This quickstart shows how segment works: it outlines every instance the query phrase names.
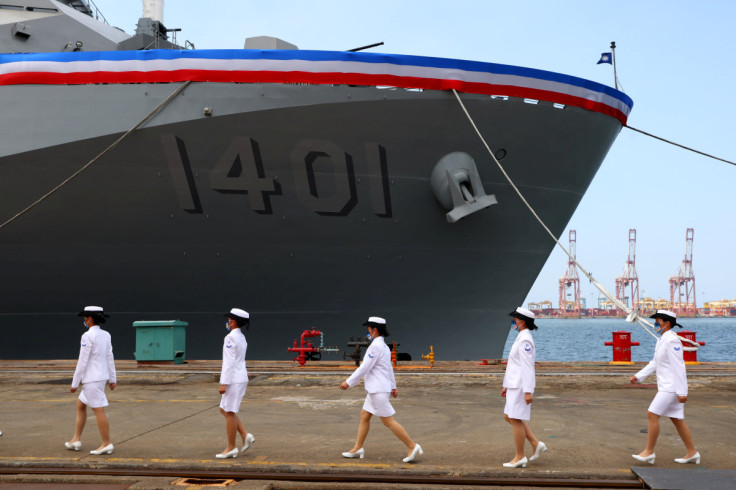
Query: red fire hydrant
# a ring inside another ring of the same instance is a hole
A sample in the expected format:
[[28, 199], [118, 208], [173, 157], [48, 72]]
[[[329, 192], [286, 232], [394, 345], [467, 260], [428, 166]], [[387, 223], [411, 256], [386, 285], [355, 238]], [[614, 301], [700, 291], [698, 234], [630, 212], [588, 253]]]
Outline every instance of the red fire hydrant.
[[605, 342], [605, 346], [613, 346], [613, 361], [609, 364], [626, 365], [634, 364], [631, 360], [631, 346], [640, 346], [639, 342], [631, 342], [631, 332], [621, 331], [612, 332], [613, 336], [613, 342]]
[[[692, 365], [697, 365], [702, 364], [697, 361], [697, 351], [692, 351], [684, 350], [683, 355], [684, 360], [685, 364]], [[677, 335], [695, 342], [701, 346], [705, 346], [705, 342], [696, 341], [696, 332], [690, 331], [681, 331]], [[685, 342], [681, 342], [685, 348], [692, 347], [692, 344]]]
[[319, 347], [313, 347], [311, 342], [308, 342], [306, 346], [304, 344], [305, 338], [321, 336], [322, 332], [315, 329], [310, 330], [304, 330], [301, 336], [301, 345], [297, 348], [297, 341], [295, 338], [293, 347], [287, 349], [288, 352], [299, 352], [299, 356], [292, 359], [298, 361], [301, 367], [305, 365], [308, 353], [319, 353]]

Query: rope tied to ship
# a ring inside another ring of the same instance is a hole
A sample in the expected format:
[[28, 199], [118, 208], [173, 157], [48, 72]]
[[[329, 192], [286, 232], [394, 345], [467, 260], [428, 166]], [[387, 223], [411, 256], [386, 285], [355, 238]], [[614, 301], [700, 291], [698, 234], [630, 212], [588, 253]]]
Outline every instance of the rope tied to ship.
[[[653, 324], [646, 319], [640, 316], [638, 309], [633, 310], [626, 305], [613, 295], [588, 272], [555, 236], [526, 199], [505, 170], [491, 149], [465, 106], [456, 90], [452, 89], [454, 95], [473, 128], [495, 163], [507, 181], [522, 201], [527, 208], [552, 239], [564, 252], [569, 258], [600, 292], [616, 306], [627, 313], [626, 321], [632, 324], [636, 322], [648, 333], [658, 340], [657, 335], [653, 332], [654, 328]], [[692, 347], [682, 347], [686, 351], [696, 351], [701, 346], [696, 342], [678, 335], [679, 339], [692, 345]]]
[[54, 188], [44, 195], [11, 218], [0, 225], [0, 230], [14, 221], [44, 201], [86, 170], [106, 154], [113, 150], [125, 139], [131, 134], [155, 116], [177, 96], [193, 82], [187, 81], [180, 86], [160, 104], [144, 118], [86, 164]]

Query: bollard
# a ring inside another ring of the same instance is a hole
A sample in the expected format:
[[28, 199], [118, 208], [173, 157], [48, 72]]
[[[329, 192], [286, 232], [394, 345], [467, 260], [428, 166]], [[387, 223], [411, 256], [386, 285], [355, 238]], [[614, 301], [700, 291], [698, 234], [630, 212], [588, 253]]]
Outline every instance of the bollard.
[[[691, 351], [683, 350], [683, 357], [685, 364], [690, 365], [700, 365], [701, 363], [697, 361], [697, 351]], [[697, 342], [700, 346], [704, 346], [706, 342], [700, 342], [696, 341], [696, 332], [690, 331], [682, 331], [678, 333], [678, 336]], [[681, 342], [685, 348], [693, 346], [687, 342]]]
[[605, 346], [613, 346], [613, 361], [609, 364], [624, 365], [629, 365], [634, 364], [631, 360], [631, 346], [639, 346], [639, 342], [631, 342], [631, 332], [621, 331], [612, 332], [613, 336], [613, 342], [605, 342]]

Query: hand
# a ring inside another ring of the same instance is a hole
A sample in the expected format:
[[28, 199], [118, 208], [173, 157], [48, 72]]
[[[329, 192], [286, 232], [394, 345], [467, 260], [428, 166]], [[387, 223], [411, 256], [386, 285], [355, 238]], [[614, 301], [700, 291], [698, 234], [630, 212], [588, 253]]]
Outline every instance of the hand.
[[531, 393], [525, 393], [525, 401], [527, 405], [531, 404], [533, 400], [533, 394]]
[[391, 396], [394, 398], [396, 398], [398, 395], [398, 391], [397, 389], [393, 389], [391, 392]]
[[683, 403], [684, 404], [687, 400], [687, 396], [678, 396], [678, 399], [679, 403]]
[[506, 395], [507, 389], [504, 387], [501, 392], [501, 397], [506, 397]]
[[75, 393], [77, 390], [78, 389], [74, 387], [70, 387], [70, 391], [71, 393]]
[[224, 394], [226, 393], [227, 385], [220, 385], [219, 390], [218, 390], [220, 394]]
[[117, 385], [117, 383], [110, 383], [109, 385], [111, 390], [114, 390]]
[[631, 376], [630, 381], [631, 384], [637, 384], [638, 382], [638, 380], [636, 376]]
[[348, 383], [345, 381], [343, 381], [340, 386], [340, 389], [345, 390], [347, 390], [349, 387]]

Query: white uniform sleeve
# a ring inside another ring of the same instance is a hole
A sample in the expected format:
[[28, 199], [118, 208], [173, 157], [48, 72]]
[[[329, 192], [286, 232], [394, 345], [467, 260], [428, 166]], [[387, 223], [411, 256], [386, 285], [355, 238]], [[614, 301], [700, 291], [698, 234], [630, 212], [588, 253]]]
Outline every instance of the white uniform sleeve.
[[372, 344], [368, 349], [361, 364], [346, 381], [349, 386], [352, 387], [358, 384], [363, 377], [373, 368], [377, 361], [379, 353], [377, 347]]
[[227, 385], [232, 384], [233, 376], [233, 371], [237, 358], [237, 344], [233, 339], [226, 335], [223, 347], [223, 361], [220, 382], [221, 385]]
[[[682, 344], [679, 342], [671, 342], [667, 349], [667, 354], [672, 367], [672, 371], [671, 373], [674, 384], [675, 391], [678, 396], [688, 396], [688, 387], [685, 364], [683, 355]], [[674, 349], [679, 346], [679, 350]]]
[[107, 360], [109, 376], [109, 383], [113, 384], [116, 383], [116, 372], [113, 353], [112, 344], [110, 339], [109, 349], [107, 355]]
[[83, 378], [89, 359], [93, 344], [90, 336], [86, 332], [82, 336], [80, 344], [80, 350], [78, 362], [75, 371], [72, 382], [72, 388], [78, 388]]
[[524, 393], [534, 393], [535, 385], [535, 346], [530, 342], [524, 341], [521, 346], [520, 358], [522, 365], [522, 388]]

